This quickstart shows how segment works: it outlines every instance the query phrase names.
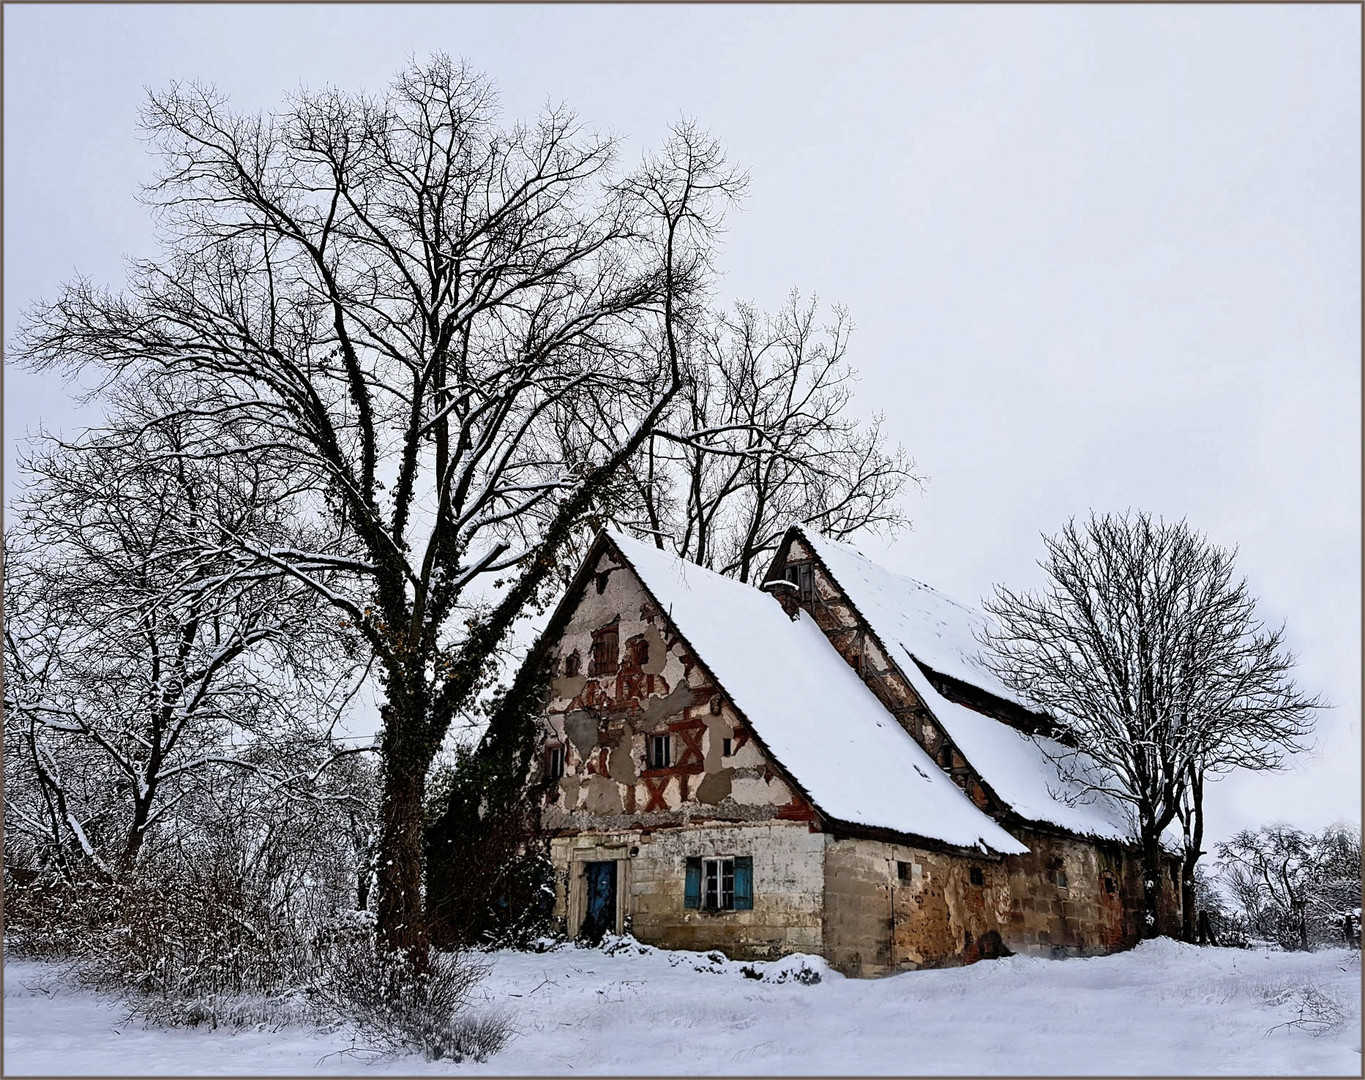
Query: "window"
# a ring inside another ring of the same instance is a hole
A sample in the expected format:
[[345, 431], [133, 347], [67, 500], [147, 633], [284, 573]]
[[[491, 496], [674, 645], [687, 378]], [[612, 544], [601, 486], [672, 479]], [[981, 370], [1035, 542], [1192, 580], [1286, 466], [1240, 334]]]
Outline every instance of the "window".
[[563, 776], [565, 772], [565, 748], [561, 746], [550, 746], [548, 760], [548, 770], [550, 778], [557, 779]]
[[1053, 870], [1053, 881], [1058, 889], [1068, 889], [1068, 880], [1066, 871], [1060, 867]]
[[581, 669], [581, 656], [576, 649], [566, 657], [564, 663], [564, 672], [565, 676], [571, 678], [579, 676]]
[[1105, 874], [1103, 878], [1104, 891], [1108, 895], [1114, 895], [1116, 891], [1116, 884], [1115, 880], [1111, 875]]
[[639, 638], [633, 643], [632, 652], [632, 665], [642, 667], [649, 662], [649, 642], [643, 638]]
[[711, 911], [751, 910], [753, 906], [753, 889], [752, 856], [732, 857], [689, 858], [686, 863], [686, 880], [684, 906]]
[[733, 753], [733, 740], [729, 737], [722, 738], [722, 757], [730, 757]]
[[897, 861], [897, 872], [899, 880], [903, 881], [919, 881], [922, 877], [922, 867], [919, 863]]
[[969, 870], [969, 876], [970, 884], [974, 886], [984, 886], [984, 875], [981, 868], [973, 866]]
[[813, 603], [815, 598], [814, 575], [814, 567], [812, 563], [802, 563], [790, 564], [785, 568], [784, 579], [798, 585], [799, 601], [804, 604]]
[[593, 632], [593, 653], [591, 675], [609, 674], [615, 672], [618, 661], [619, 649], [618, 626], [614, 624]]
[[946, 770], [950, 770], [953, 766], [953, 751], [951, 745], [944, 743], [940, 748], [938, 752], [938, 760], [941, 767]]
[[648, 735], [648, 754], [647, 767], [652, 769], [667, 768], [671, 763], [670, 735]]

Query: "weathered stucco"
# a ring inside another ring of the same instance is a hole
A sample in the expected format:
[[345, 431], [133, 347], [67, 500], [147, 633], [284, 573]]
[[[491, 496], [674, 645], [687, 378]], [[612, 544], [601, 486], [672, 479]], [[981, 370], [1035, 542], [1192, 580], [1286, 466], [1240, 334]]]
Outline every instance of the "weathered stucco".
[[[551, 744], [565, 747], [565, 772], [543, 814], [543, 827], [553, 831], [619, 829], [636, 825], [654, 827], [712, 820], [755, 821], [786, 815], [802, 816], [803, 806], [776, 766], [765, 758], [736, 712], [712, 683], [629, 569], [619, 568], [608, 551], [601, 556], [583, 596], [568, 621], [556, 651], [547, 713]], [[615, 625], [619, 647], [614, 662], [600, 671], [593, 668], [593, 632]], [[673, 764], [666, 768], [646, 768], [647, 737], [670, 734]], [[578, 655], [578, 676], [564, 675], [570, 657]], [[723, 757], [723, 739], [731, 739], [733, 754]]]

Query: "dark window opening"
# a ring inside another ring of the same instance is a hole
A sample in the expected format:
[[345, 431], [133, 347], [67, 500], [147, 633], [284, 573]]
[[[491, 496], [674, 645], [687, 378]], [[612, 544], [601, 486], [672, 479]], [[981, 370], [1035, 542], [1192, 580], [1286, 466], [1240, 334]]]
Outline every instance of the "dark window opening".
[[595, 585], [597, 594], [601, 595], [605, 590], [609, 581], [609, 570], [602, 572], [598, 572], [595, 576]]
[[576, 677], [580, 674], [581, 668], [581, 656], [576, 649], [566, 657], [564, 661], [564, 672], [565, 676], [571, 678]]
[[561, 746], [550, 746], [548, 760], [548, 768], [549, 776], [553, 779], [561, 778], [565, 773], [565, 748]]
[[785, 579], [797, 585], [800, 603], [805, 604], [813, 603], [815, 596], [815, 584], [814, 565], [809, 562], [788, 565], [785, 569], [784, 574]]
[[722, 739], [722, 756], [727, 757], [732, 756], [733, 750], [733, 742], [732, 738], [726, 737]]
[[635, 666], [642, 667], [649, 662], [649, 642], [642, 638], [637, 640], [633, 644], [632, 657], [632, 661]]
[[1107, 895], [1114, 895], [1117, 890], [1116, 882], [1112, 876], [1106, 874], [1103, 879], [1104, 890]]
[[969, 870], [969, 879], [972, 886], [984, 886], [984, 875], [981, 868], [973, 866]]
[[1054, 870], [1053, 875], [1055, 885], [1059, 889], [1068, 889], [1068, 880], [1066, 870], [1059, 868]]
[[648, 739], [648, 756], [647, 767], [653, 769], [669, 767], [671, 763], [670, 740], [670, 735], [650, 735]]
[[896, 861], [898, 879], [902, 881], [907, 881], [911, 879], [911, 864], [903, 861]]
[[941, 767], [947, 770], [951, 769], [953, 765], [953, 751], [950, 745], [946, 743], [940, 747], [938, 754], [938, 760]]
[[734, 860], [727, 858], [703, 859], [703, 908], [710, 910], [729, 910], [734, 908]]
[[611, 625], [593, 632], [593, 644], [592, 675], [608, 674], [615, 671], [618, 663], [619, 649], [618, 626]]

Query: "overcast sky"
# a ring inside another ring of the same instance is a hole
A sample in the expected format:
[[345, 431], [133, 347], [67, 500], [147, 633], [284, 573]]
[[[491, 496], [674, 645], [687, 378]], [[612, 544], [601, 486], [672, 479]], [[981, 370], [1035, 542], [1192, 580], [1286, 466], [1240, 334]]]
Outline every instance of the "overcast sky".
[[[152, 169], [134, 125], [143, 90], [182, 77], [216, 82], [240, 108], [268, 108], [299, 85], [378, 89], [409, 55], [444, 49], [491, 74], [510, 118], [529, 117], [548, 101], [569, 103], [589, 124], [627, 137], [632, 158], [684, 113], [711, 130], [753, 178], [745, 208], [730, 218], [721, 296], [775, 307], [793, 286], [851, 309], [861, 412], [879, 411], [930, 482], [908, 500], [914, 530], [868, 553], [963, 600], [978, 602], [994, 583], [1038, 585], [1039, 535], [1088, 510], [1138, 508], [1189, 521], [1219, 543], [1240, 546], [1239, 563], [1270, 622], [1286, 621], [1303, 684], [1337, 705], [1319, 724], [1319, 749], [1288, 774], [1227, 779], [1210, 793], [1211, 838], [1276, 817], [1311, 826], [1360, 815], [1361, 319], [1360, 7], [1354, 6], [923, 7], [111, 6], [4, 7], [4, 310], [6, 341], [22, 308], [77, 272], [117, 286], [126, 256], [153, 254], [150, 226], [134, 195]], [[6, 474], [18, 440], [39, 421], [69, 431], [79, 421], [62, 386], [5, 368]]]

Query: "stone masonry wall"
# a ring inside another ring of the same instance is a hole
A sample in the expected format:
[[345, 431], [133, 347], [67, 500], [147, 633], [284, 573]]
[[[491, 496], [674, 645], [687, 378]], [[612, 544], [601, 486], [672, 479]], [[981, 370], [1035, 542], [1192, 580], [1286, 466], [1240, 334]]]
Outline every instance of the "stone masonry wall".
[[[550, 845], [557, 881], [556, 913], [570, 934], [582, 920], [585, 902], [585, 863], [605, 859], [617, 860], [617, 930], [631, 932], [641, 941], [662, 947], [704, 950], [719, 948], [734, 959], [768, 959], [796, 952], [820, 952], [822, 937], [822, 890], [826, 834], [813, 832], [803, 823], [777, 821], [769, 822], [579, 834], [555, 838]], [[753, 857], [753, 910], [712, 912], [684, 907], [685, 867], [688, 857], [743, 856]]]

